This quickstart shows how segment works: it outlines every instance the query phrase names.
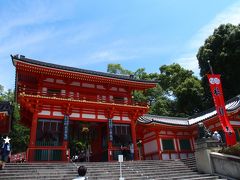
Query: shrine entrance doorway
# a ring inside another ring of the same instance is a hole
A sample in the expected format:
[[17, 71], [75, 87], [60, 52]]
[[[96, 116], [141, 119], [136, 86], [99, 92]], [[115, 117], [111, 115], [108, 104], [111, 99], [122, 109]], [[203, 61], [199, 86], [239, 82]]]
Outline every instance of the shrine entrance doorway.
[[90, 122], [74, 121], [70, 121], [69, 128], [69, 143], [68, 143], [70, 151], [70, 157], [71, 157], [73, 161], [84, 162], [89, 162], [106, 161], [108, 160], [108, 156], [107, 151], [108, 153], [107, 123], [103, 122]]

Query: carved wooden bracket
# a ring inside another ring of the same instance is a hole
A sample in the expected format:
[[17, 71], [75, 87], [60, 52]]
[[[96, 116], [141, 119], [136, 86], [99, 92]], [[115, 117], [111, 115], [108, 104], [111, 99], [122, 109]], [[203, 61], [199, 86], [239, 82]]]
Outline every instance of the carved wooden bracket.
[[105, 117], [109, 118], [107, 119], [112, 119], [114, 115], [115, 108], [113, 107], [111, 108], [107, 108], [104, 113]]

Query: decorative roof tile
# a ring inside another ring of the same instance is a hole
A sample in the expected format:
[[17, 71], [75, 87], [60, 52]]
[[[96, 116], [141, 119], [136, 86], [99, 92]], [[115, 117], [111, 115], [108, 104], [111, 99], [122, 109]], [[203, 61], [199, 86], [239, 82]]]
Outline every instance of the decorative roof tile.
[[[188, 118], [169, 117], [160, 116], [147, 114], [142, 116], [138, 119], [139, 122], [145, 124], [149, 124], [153, 123], [164, 124], [180, 126], [187, 126], [195, 124], [206, 120], [215, 116], [217, 116], [217, 113], [214, 107], [195, 115]], [[228, 113], [232, 112], [240, 108], [240, 95], [233, 98], [226, 102], [226, 104], [225, 106]]]
[[135, 78], [131, 75], [121, 75], [109, 73], [95, 71], [83, 69], [72, 67], [61, 65], [59, 65], [51, 63], [44, 62], [32, 59], [26, 58], [25, 56], [21, 55], [16, 55], [12, 56], [11, 54], [12, 60], [15, 59], [19, 61], [25, 62], [30, 64], [42, 66], [64, 70], [75, 72], [83, 73], [85, 74], [101, 76], [106, 77], [114, 78], [119, 79], [132, 81], [137, 82], [141, 82], [154, 84], [158, 83], [156, 81], [144, 80], [137, 79]]

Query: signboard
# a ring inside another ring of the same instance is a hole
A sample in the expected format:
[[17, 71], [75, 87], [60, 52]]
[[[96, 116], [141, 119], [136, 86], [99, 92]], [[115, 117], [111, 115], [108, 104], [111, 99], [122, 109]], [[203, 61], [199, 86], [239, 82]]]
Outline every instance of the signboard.
[[118, 155], [118, 162], [123, 162], [123, 155]]
[[113, 123], [111, 118], [108, 119], [109, 133], [109, 141], [113, 141], [113, 132], [112, 131], [113, 127]]
[[212, 95], [217, 113], [219, 119], [222, 127], [225, 134], [226, 140], [227, 145], [232, 145], [236, 144], [236, 138], [235, 133], [229, 121], [225, 107], [225, 104], [222, 89], [220, 78], [220, 75], [216, 74], [209, 74], [207, 75], [209, 82], [210, 87], [212, 94]]
[[70, 116], [66, 115], [64, 117], [64, 138], [62, 139], [67, 140], [68, 140], [68, 136], [69, 126], [69, 117]]

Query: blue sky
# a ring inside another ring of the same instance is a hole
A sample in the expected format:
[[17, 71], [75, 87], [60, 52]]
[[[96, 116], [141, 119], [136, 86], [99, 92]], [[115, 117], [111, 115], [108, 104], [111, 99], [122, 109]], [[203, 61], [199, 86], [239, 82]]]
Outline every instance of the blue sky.
[[108, 63], [119, 63], [125, 68], [134, 71], [141, 67], [145, 68], [148, 73], [153, 72], [159, 72], [159, 67], [165, 64], [179, 63], [184, 67], [194, 71], [197, 76], [199, 74], [198, 63], [196, 59], [196, 55], [199, 47], [204, 44], [204, 40], [213, 33], [213, 30], [223, 23], [231, 23], [236, 24], [240, 23], [240, 1], [232, 0], [140, 0], [64, 0], [51, 0], [47, 1], [43, 0], [26, 1], [18, 0], [14, 1], [10, 0], [0, 0], [0, 84], [4, 86], [5, 90], [9, 88], [13, 89], [15, 81], [15, 70], [10, 58], [10, 54], [21, 54], [27, 57], [48, 62], [76, 67], [86, 69], [106, 72]]

